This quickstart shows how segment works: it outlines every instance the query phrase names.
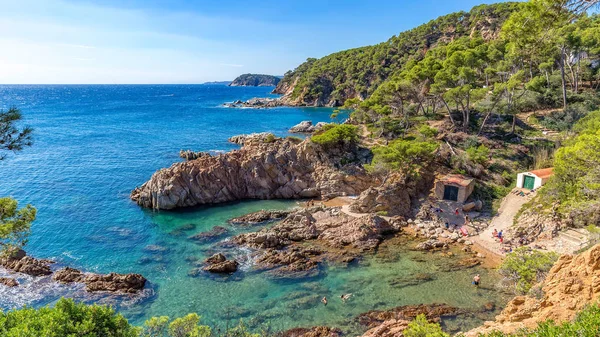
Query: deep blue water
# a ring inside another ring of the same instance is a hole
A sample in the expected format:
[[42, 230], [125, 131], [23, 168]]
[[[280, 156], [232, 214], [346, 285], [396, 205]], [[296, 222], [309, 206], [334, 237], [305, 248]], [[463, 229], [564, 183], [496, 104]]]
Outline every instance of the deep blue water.
[[[243, 318], [255, 325], [269, 323], [275, 328], [286, 328], [300, 325], [327, 324], [344, 325], [361, 312], [405, 304], [443, 302], [463, 306], [479, 305], [499, 296], [493, 292], [473, 293], [471, 289], [456, 287], [448, 290], [447, 283], [459, 279], [469, 284], [470, 272], [448, 273], [423, 286], [395, 290], [382, 280], [436, 269], [436, 260], [425, 263], [420, 259], [408, 259], [409, 252], [401, 253], [396, 259], [374, 260], [352, 270], [329, 267], [323, 279], [281, 282], [251, 271], [251, 263], [247, 261], [243, 271], [232, 278], [192, 277], [187, 274], [192, 268], [188, 257], [203, 258], [215, 250], [209, 245], [199, 245], [189, 240], [188, 236], [223, 224], [234, 234], [242, 230], [226, 225], [226, 219], [264, 208], [288, 208], [296, 205], [292, 201], [255, 201], [173, 212], [154, 212], [141, 209], [129, 200], [130, 191], [150, 178], [155, 171], [179, 161], [179, 150], [225, 151], [237, 148], [226, 139], [237, 134], [268, 131], [284, 136], [288, 128], [303, 120], [330, 121], [331, 109], [300, 108], [248, 109], [223, 108], [220, 104], [234, 100], [269, 96], [270, 88], [229, 87], [217, 85], [0, 86], [0, 109], [15, 106], [23, 111], [25, 123], [35, 129], [33, 146], [0, 162], [0, 196], [12, 196], [24, 204], [29, 203], [37, 207], [38, 213], [26, 251], [37, 257], [54, 259], [61, 264], [98, 272], [141, 273], [150, 280], [150, 288], [140, 300], [87, 295], [77, 286], [59, 286], [46, 279], [19, 278], [23, 285], [15, 289], [0, 288], [0, 308], [6, 309], [27, 304], [36, 306], [48, 304], [63, 296], [116, 305], [129, 318], [139, 324], [150, 316], [161, 315], [179, 316], [191, 312], [199, 312], [208, 323], [223, 324], [226, 320]], [[342, 292], [353, 292], [357, 296], [355, 305], [342, 307], [340, 302], [324, 307], [317, 304], [322, 293], [333, 297]], [[177, 230], [188, 224], [195, 225], [193, 229]], [[246, 252], [241, 250], [236, 253], [242, 261]]]

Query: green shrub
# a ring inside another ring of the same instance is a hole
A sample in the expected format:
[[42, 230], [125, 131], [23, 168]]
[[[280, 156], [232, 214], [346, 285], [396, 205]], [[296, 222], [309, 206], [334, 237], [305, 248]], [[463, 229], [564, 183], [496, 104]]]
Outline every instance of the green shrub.
[[355, 143], [359, 140], [358, 134], [358, 130], [357, 126], [344, 124], [326, 124], [323, 128], [319, 133], [311, 137], [311, 140], [315, 143], [326, 146], [338, 144], [349, 143]]
[[499, 269], [500, 274], [515, 284], [515, 290], [520, 293], [527, 293], [535, 283], [541, 282], [558, 258], [558, 254], [554, 252], [543, 252], [526, 247], [520, 247], [508, 254]]
[[0, 336], [7, 337], [35, 336], [54, 337], [75, 336], [90, 337], [101, 336], [124, 337], [133, 337], [138, 336], [138, 329], [130, 325], [126, 319], [109, 307], [77, 303], [69, 299], [61, 299], [52, 307], [46, 307], [35, 309], [27, 307], [22, 309], [5, 312], [0, 312]]
[[490, 151], [486, 146], [482, 144], [477, 147], [474, 146], [470, 147], [466, 150], [469, 160], [473, 162], [484, 166], [488, 163], [489, 159]]
[[376, 214], [380, 216], [386, 216], [388, 215], [388, 211], [378, 211]]
[[374, 157], [370, 165], [366, 165], [367, 170], [374, 172], [382, 169], [387, 171], [400, 170], [408, 174], [414, 175], [418, 175], [418, 169], [433, 160], [434, 154], [438, 147], [437, 143], [428, 141], [408, 140], [400, 139], [391, 142], [386, 146], [375, 147], [373, 150]]
[[428, 138], [433, 138], [438, 135], [438, 130], [429, 126], [425, 124], [421, 126], [420, 126], [418, 130], [418, 131], [423, 137]]
[[565, 110], [553, 111], [548, 115], [541, 119], [540, 124], [548, 129], [556, 131], [566, 131], [571, 129], [575, 123], [586, 114], [580, 106], [575, 105], [569, 107]]
[[271, 143], [275, 142], [276, 138], [274, 135], [269, 133], [265, 138], [264, 141], [266, 143]]
[[449, 337], [450, 335], [443, 332], [439, 324], [435, 323], [429, 323], [425, 315], [419, 314], [413, 321], [409, 323], [407, 328], [403, 332], [404, 337]]

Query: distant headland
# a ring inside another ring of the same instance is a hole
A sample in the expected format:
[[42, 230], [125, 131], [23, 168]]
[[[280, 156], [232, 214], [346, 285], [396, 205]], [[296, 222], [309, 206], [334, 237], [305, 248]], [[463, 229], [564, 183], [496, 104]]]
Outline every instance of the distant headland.
[[255, 74], [243, 74], [238, 77], [232, 81], [229, 86], [275, 86], [280, 82], [281, 78], [276, 76], [271, 75]]

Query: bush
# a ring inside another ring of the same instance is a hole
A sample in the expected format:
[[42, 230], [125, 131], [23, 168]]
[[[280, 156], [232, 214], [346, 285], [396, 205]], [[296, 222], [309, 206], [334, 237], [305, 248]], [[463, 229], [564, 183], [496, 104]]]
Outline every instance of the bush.
[[46, 307], [35, 309], [27, 307], [22, 309], [5, 312], [0, 312], [0, 336], [6, 337], [29, 336], [59, 337], [70, 336], [94, 337], [98, 336], [131, 337], [138, 336], [138, 329], [130, 325], [126, 319], [109, 307], [94, 305], [77, 304], [71, 299], [61, 299], [52, 307]]
[[585, 113], [580, 107], [576, 106], [569, 106], [566, 110], [562, 111], [554, 111], [540, 120], [540, 124], [548, 129], [556, 131], [566, 131], [571, 129], [575, 123], [585, 115]]
[[473, 162], [481, 165], [486, 166], [489, 160], [490, 150], [486, 146], [482, 144], [477, 147], [471, 146], [473, 147], [470, 147], [466, 150], [469, 160]]
[[271, 143], [275, 142], [276, 138], [273, 134], [270, 133], [265, 137], [264, 142], [267, 143]]
[[508, 254], [500, 267], [499, 272], [507, 279], [514, 283], [515, 289], [518, 293], [527, 293], [535, 283], [541, 282], [558, 258], [558, 254], [551, 252], [546, 253], [526, 247], [519, 247], [513, 252]]
[[407, 328], [403, 332], [404, 337], [449, 337], [449, 334], [444, 333], [441, 328], [439, 324], [435, 323], [429, 323], [427, 320], [425, 315], [419, 314], [413, 321], [409, 323]]
[[359, 140], [358, 134], [358, 130], [357, 126], [344, 124], [326, 124], [323, 128], [319, 133], [311, 137], [311, 140], [315, 143], [326, 146], [338, 144], [349, 143], [355, 143]]
[[418, 130], [418, 131], [423, 137], [428, 138], [433, 138], [438, 135], [438, 130], [429, 126], [425, 124], [421, 126], [420, 126]]
[[367, 170], [373, 172], [380, 168], [388, 171], [395, 170], [401, 170], [408, 174], [417, 175], [419, 168], [424, 166], [432, 160], [435, 152], [438, 148], [438, 144], [430, 141], [406, 140], [400, 139], [389, 143], [388, 146], [375, 147], [373, 150], [374, 156], [371, 164], [366, 166]]

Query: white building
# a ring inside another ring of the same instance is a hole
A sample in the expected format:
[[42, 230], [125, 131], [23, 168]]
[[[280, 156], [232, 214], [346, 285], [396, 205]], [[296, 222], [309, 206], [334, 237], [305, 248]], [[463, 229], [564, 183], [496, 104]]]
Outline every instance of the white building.
[[553, 168], [548, 168], [526, 172], [519, 173], [517, 177], [517, 188], [523, 188], [531, 190], [536, 189], [540, 187], [545, 184], [548, 179], [553, 175]]

